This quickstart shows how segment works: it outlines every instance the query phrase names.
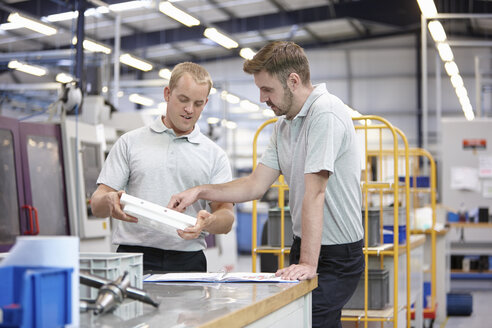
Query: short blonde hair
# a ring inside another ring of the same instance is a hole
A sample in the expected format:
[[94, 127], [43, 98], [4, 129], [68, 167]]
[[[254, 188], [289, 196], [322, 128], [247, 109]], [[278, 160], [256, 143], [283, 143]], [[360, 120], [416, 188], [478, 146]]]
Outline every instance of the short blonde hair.
[[200, 65], [195, 63], [189, 62], [185, 62], [178, 64], [173, 68], [171, 76], [168, 87], [172, 91], [176, 86], [179, 80], [185, 73], [189, 73], [198, 84], [203, 84], [207, 83], [209, 87], [209, 93], [213, 85], [213, 83], [210, 75], [206, 69]]
[[300, 77], [303, 84], [309, 83], [310, 79], [310, 70], [308, 60], [302, 47], [290, 41], [275, 41], [266, 45], [250, 60], [245, 60], [243, 67], [243, 71], [249, 74], [254, 74], [264, 70], [272, 76], [276, 76], [283, 85], [286, 86], [288, 77], [292, 73], [297, 73]]

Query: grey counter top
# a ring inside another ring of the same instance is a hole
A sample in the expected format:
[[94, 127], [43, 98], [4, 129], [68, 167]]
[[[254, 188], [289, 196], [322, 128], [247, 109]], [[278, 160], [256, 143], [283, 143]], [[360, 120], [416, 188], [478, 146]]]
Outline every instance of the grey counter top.
[[91, 313], [81, 313], [80, 327], [116, 327], [120, 328], [131, 327], [174, 327], [178, 328], [193, 327], [240, 327], [252, 322], [282, 307], [296, 299], [308, 293], [317, 286], [317, 279], [295, 283], [145, 283], [144, 287], [160, 305], [157, 309], [149, 305], [134, 301], [127, 300], [113, 313], [96, 316]]

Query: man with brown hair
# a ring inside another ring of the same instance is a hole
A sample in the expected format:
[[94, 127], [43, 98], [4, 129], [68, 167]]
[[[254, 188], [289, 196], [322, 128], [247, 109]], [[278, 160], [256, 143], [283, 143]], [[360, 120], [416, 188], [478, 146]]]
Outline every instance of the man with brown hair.
[[233, 205], [227, 202], [198, 202], [187, 208], [187, 214], [197, 217], [197, 224], [193, 227], [177, 231], [171, 228], [165, 231], [158, 231], [135, 223], [137, 219], [124, 213], [119, 200], [123, 192], [160, 205], [165, 206], [172, 194], [199, 184], [210, 183], [223, 183], [231, 180], [231, 170], [225, 151], [201, 133], [199, 127], [196, 123], [207, 102], [212, 83], [209, 73], [201, 66], [194, 63], [187, 62], [175, 65], [169, 83], [164, 89], [164, 97], [167, 103], [167, 113], [157, 118], [151, 125], [128, 132], [118, 139], [110, 152], [98, 179], [98, 187], [91, 199], [92, 212], [98, 217], [113, 217], [114, 221], [112, 242], [119, 245], [118, 252], [143, 252], [144, 270], [169, 271], [207, 271], [206, 259], [202, 249], [206, 249], [205, 237], [207, 233], [229, 233], [234, 220]]
[[255, 83], [260, 91], [260, 101], [265, 102], [280, 117], [274, 127], [269, 146], [263, 155], [257, 168], [248, 176], [223, 184], [210, 184], [195, 187], [173, 196], [168, 206], [180, 211], [199, 199], [230, 202], [241, 202], [260, 198], [282, 173], [289, 186], [289, 201], [293, 226], [294, 239], [290, 254], [290, 266], [277, 271], [277, 275], [287, 279], [310, 279], [318, 275], [318, 286], [313, 292], [313, 327], [341, 327], [341, 310], [355, 290], [364, 268], [364, 258], [362, 250], [363, 231], [361, 218], [360, 161], [354, 127], [345, 105], [336, 97], [328, 92], [324, 84], [313, 86], [310, 80], [309, 64], [303, 49], [292, 42], [277, 41], [264, 46], [252, 59], [245, 62], [243, 68], [246, 73], [253, 74]]

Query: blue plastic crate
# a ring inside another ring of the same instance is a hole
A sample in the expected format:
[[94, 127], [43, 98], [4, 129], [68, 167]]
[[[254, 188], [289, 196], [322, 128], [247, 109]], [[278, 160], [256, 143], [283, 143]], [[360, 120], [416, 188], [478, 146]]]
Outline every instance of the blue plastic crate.
[[[252, 214], [249, 212], [244, 212], [238, 211], [237, 216], [237, 224], [236, 229], [238, 248], [239, 253], [248, 253], [252, 250], [251, 246], [252, 238]], [[263, 230], [263, 227], [268, 218], [268, 213], [257, 213], [257, 245], [261, 245], [261, 238]]]
[[72, 299], [71, 282], [72, 268], [31, 267], [15, 266], [0, 267], [0, 307], [3, 313], [3, 319], [0, 323], [0, 327], [16, 327], [29, 328], [34, 327], [38, 328], [59, 327], [63, 326], [72, 322], [71, 314], [72, 310]]
[[[392, 244], [394, 240], [393, 235], [394, 237], [394, 229], [392, 225], [384, 225], [383, 228], [383, 242], [386, 244]], [[398, 234], [399, 234], [398, 238], [399, 244], [404, 244], [406, 241], [406, 226], [404, 225], [399, 225], [398, 228]]]
[[[416, 179], [416, 183], [418, 188], [429, 188], [430, 186], [430, 178], [427, 176], [417, 176]], [[413, 188], [414, 178], [415, 177], [411, 176], [409, 177], [410, 187]], [[405, 182], [405, 177], [403, 176], [399, 176], [399, 182]]]

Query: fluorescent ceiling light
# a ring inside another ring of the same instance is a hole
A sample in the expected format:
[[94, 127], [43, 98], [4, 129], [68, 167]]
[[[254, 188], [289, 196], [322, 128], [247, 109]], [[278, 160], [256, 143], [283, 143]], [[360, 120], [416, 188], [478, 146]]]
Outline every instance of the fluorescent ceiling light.
[[5, 24], [1, 24], [0, 27], [3, 30], [11, 30], [21, 28], [24, 26], [19, 23], [3, 23]]
[[466, 119], [470, 121], [474, 119], [475, 118], [471, 104], [467, 104], [463, 106], [462, 109], [465, 115]]
[[214, 28], [208, 28], [203, 32], [204, 36], [208, 38], [222, 46], [228, 49], [234, 48], [238, 48], [238, 43], [224, 34], [223, 34], [216, 29]]
[[455, 62], [454, 61], [450, 61], [445, 63], [445, 69], [448, 75], [451, 76], [459, 74], [459, 71], [457, 66]]
[[20, 24], [24, 27], [43, 34], [48, 35], [53, 35], [57, 33], [57, 29], [53, 27], [34, 19], [26, 17], [17, 13], [11, 13], [8, 17], [8, 21], [12, 23], [16, 23]]
[[84, 13], [84, 16], [88, 17], [91, 16], [98, 16], [101, 14], [105, 14], [109, 13], [110, 10], [109, 10], [108, 6], [100, 6], [96, 8], [91, 8], [87, 9]]
[[231, 129], [236, 129], [237, 127], [237, 123], [232, 121], [227, 121], [225, 124], [226, 128], [230, 129], [233, 130]]
[[163, 13], [181, 23], [189, 27], [194, 26], [200, 25], [200, 21], [194, 17], [183, 11], [173, 5], [168, 1], [164, 1], [166, 2], [161, 2], [159, 5], [159, 10]]
[[251, 60], [253, 58], [256, 53], [250, 48], [242, 48], [240, 51], [240, 56], [247, 60]]
[[458, 98], [462, 98], [466, 96], [466, 97], [468, 96], [466, 88], [464, 86], [460, 86], [460, 87], [455, 88], [455, 91], [458, 97]]
[[451, 78], [451, 82], [454, 88], [462, 87], [464, 85], [462, 77], [459, 75], [453, 75]]
[[215, 124], [219, 123], [220, 121], [220, 119], [216, 117], [210, 117], [208, 118], [207, 119], [207, 123], [212, 125]]
[[78, 17], [78, 11], [69, 11], [71, 12], [66, 12], [50, 15], [46, 16], [45, 19], [50, 22], [54, 22], [70, 20], [74, 19]]
[[42, 76], [47, 74], [48, 70], [45, 68], [39, 66], [31, 65], [17, 61], [18, 60], [13, 60], [8, 63], [8, 67], [12, 69], [15, 69], [22, 72], [37, 76]]
[[144, 71], [148, 71], [152, 70], [153, 66], [149, 63], [143, 60], [137, 58], [129, 54], [124, 54], [120, 56], [120, 62], [122, 63]]
[[89, 51], [94, 52], [99, 52], [107, 54], [110, 54], [112, 50], [108, 47], [102, 44], [91, 40], [85, 39], [83, 42], [83, 48]]
[[439, 21], [435, 20], [431, 21], [428, 25], [431, 35], [435, 42], [442, 42], [446, 41], [446, 34], [442, 25]]
[[417, 0], [419, 6], [423, 16], [426, 17], [433, 17], [437, 15], [437, 9], [435, 5], [433, 0]]
[[[112, 52], [111, 48], [98, 42], [86, 39], [84, 39], [83, 44], [83, 48], [88, 51], [93, 52], [99, 52], [107, 54], [109, 54]], [[76, 36], [75, 35], [72, 39], [72, 45], [76, 45], [78, 40]]]
[[74, 79], [74, 77], [72, 75], [65, 73], [62, 72], [62, 73], [57, 74], [55, 80], [60, 83], [68, 83], [73, 81]]
[[451, 61], [455, 58], [454, 57], [451, 49], [448, 43], [439, 43], [437, 46], [439, 54], [441, 58], [444, 62]]
[[217, 93], [217, 89], [213, 87], [212, 87], [209, 94], [212, 95]]
[[140, 104], [146, 106], [152, 106], [154, 103], [154, 101], [150, 98], [142, 96], [138, 94], [134, 93], [129, 96], [129, 100], [134, 103]]
[[471, 104], [468, 96], [464, 96], [464, 97], [459, 98], [459, 101], [462, 107], [463, 107], [470, 105], [471, 107]]
[[158, 73], [161, 78], [169, 80], [171, 77], [172, 72], [169, 69], [165, 68], [158, 71], [160, 72]]
[[226, 101], [232, 104], [236, 104], [240, 102], [240, 98], [232, 94], [228, 93], [225, 98]]
[[124, 2], [110, 5], [108, 6], [111, 11], [113, 11], [117, 12], [131, 10], [136, 9], [143, 8], [148, 6], [148, 2], [147, 4], [146, 1], [127, 1], [129, 2]]
[[260, 109], [258, 105], [253, 103], [248, 100], [242, 100], [240, 103], [240, 107], [245, 111], [250, 112], [255, 112], [260, 110], [258, 109]]

